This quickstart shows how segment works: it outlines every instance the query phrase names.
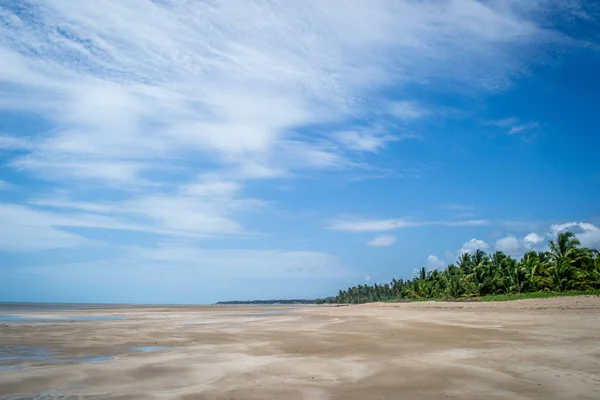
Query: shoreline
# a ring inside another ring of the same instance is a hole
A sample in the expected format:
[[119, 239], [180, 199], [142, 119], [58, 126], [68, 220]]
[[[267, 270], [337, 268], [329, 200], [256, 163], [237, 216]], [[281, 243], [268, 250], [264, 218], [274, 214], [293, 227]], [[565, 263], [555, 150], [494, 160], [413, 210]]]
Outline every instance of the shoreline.
[[[125, 316], [118, 320], [50, 321], [0, 324], [0, 348], [23, 358], [11, 361], [0, 356], [0, 387], [6, 399], [39, 395], [114, 398], [152, 398], [158, 396], [167, 399], [295, 399], [362, 400], [366, 398], [395, 399], [399, 393], [408, 398], [438, 398], [461, 399], [536, 397], [561, 400], [597, 398], [600, 388], [600, 353], [597, 347], [597, 333], [600, 329], [600, 296], [584, 296], [493, 302], [441, 302], [375, 303], [347, 306], [333, 305], [289, 307], [213, 306], [113, 309], [111, 313]], [[83, 314], [102, 315], [103, 309], [35, 313], [49, 318], [53, 315], [75, 316]], [[279, 309], [296, 312], [262, 313]]]

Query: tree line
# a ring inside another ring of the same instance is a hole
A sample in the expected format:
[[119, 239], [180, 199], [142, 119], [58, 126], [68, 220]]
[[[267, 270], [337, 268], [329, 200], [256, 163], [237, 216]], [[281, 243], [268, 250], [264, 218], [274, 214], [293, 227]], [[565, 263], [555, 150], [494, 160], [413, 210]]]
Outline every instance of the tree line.
[[581, 243], [572, 232], [559, 233], [555, 241], [549, 240], [549, 251], [529, 251], [519, 261], [499, 251], [488, 255], [482, 250], [462, 254], [455, 264], [449, 265], [443, 270], [428, 270], [424, 267], [410, 280], [394, 279], [388, 284], [358, 285], [339, 292], [335, 299], [335, 303], [361, 303], [402, 299], [410, 300], [435, 298], [446, 299], [477, 297], [491, 295], [523, 293], [545, 291], [589, 290], [600, 289], [600, 256], [597, 250], [581, 247]]

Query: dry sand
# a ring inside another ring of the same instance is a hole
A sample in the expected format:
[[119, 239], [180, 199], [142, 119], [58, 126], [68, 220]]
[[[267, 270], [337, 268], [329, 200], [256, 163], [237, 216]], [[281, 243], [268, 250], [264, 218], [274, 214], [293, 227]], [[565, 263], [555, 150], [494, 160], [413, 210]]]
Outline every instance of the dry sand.
[[[379, 304], [338, 307], [301, 307], [294, 313], [262, 313], [274, 307], [192, 307], [111, 309], [43, 313], [43, 317], [68, 317], [93, 314], [126, 316], [124, 320], [84, 321], [6, 322], [0, 324], [0, 346], [32, 346], [52, 351], [52, 360], [23, 360], [17, 370], [0, 370], [0, 398], [235, 399], [600, 399], [600, 297], [576, 297], [494, 303], [435, 303]], [[170, 349], [141, 353], [130, 346], [171, 346]], [[78, 362], [82, 357], [115, 356], [110, 361]]]

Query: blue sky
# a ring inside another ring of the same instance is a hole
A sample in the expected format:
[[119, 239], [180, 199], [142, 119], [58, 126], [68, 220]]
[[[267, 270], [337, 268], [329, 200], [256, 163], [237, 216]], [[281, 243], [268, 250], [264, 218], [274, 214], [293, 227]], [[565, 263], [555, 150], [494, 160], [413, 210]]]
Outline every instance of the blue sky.
[[411, 277], [416, 267], [442, 268], [465, 250], [503, 251], [516, 257], [531, 249], [541, 250], [556, 233], [571, 228], [586, 246], [600, 248], [600, 123], [598, 117], [600, 98], [600, 7], [596, 1], [437, 0], [411, 1], [141, 1], [7, 0], [0, 5], [0, 301], [203, 303], [234, 299], [316, 297], [330, 295], [350, 285]]

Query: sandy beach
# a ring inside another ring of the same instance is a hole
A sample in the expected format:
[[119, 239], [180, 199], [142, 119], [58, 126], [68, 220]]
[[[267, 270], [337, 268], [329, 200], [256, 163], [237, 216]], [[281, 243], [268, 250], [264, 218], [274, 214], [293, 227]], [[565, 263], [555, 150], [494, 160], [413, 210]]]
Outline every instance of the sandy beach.
[[345, 306], [254, 307], [238, 306], [113, 308], [86, 310], [58, 310], [20, 312], [0, 324], [0, 398], [167, 399], [565, 399], [600, 399], [600, 297], [575, 297], [495, 303], [398, 303]]

